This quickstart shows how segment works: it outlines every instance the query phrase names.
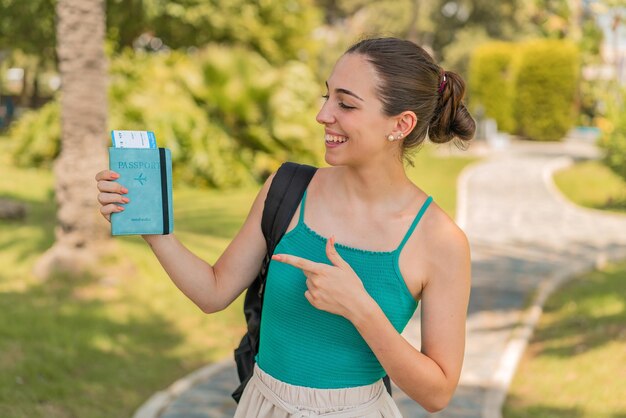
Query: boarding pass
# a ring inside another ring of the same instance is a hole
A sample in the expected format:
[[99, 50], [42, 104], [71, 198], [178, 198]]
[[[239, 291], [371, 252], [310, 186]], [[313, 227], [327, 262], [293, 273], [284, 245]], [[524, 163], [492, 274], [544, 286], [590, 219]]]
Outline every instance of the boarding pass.
[[139, 148], [156, 149], [157, 147], [155, 134], [151, 131], [143, 131], [121, 130], [111, 130], [112, 146], [115, 148]]

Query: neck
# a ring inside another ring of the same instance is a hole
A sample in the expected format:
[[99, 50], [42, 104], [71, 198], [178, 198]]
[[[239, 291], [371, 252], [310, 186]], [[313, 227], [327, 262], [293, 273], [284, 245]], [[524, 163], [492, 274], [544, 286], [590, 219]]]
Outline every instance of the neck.
[[356, 167], [348, 166], [341, 167], [340, 176], [338, 180], [338, 185], [343, 191], [343, 195], [350, 201], [357, 200], [374, 205], [378, 202], [398, 202], [408, 189], [414, 186], [407, 176], [402, 162], [398, 161], [391, 164], [371, 164]]

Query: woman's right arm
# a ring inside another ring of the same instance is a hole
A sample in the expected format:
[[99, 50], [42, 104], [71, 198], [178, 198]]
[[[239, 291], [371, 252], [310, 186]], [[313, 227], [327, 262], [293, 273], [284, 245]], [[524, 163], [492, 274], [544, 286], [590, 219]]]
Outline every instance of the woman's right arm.
[[[241, 229], [213, 266], [192, 253], [173, 234], [165, 235], [144, 235], [143, 238], [147, 241], [157, 258], [176, 286], [203, 311], [207, 313], [219, 311], [225, 308], [233, 301], [250, 285], [257, 275], [266, 252], [266, 244], [261, 229], [261, 222], [264, 203], [273, 176], [271, 176], [258, 194]], [[111, 213], [120, 212], [118, 203], [124, 203], [125, 188], [115, 181], [117, 173], [105, 169], [96, 175], [99, 192], [98, 199], [101, 205], [101, 213], [109, 222]]]

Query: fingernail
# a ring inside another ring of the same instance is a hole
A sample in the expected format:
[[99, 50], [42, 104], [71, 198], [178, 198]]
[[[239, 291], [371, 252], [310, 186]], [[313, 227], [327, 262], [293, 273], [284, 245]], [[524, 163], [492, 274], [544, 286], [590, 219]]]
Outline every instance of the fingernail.
[[121, 191], [121, 193], [125, 194], [128, 193], [128, 189], [126, 188], [122, 188]]
[[124, 211], [124, 207], [120, 206], [117, 206], [117, 210], [118, 212], [120, 211]]
[[272, 259], [279, 261], [281, 260], [281, 259], [280, 255], [272, 255]]
[[124, 203], [128, 203], [130, 200], [126, 197], [122, 197], [122, 202]]
[[111, 173], [113, 174], [111, 175], [113, 179], [116, 179], [120, 177], [119, 174], [115, 173]]

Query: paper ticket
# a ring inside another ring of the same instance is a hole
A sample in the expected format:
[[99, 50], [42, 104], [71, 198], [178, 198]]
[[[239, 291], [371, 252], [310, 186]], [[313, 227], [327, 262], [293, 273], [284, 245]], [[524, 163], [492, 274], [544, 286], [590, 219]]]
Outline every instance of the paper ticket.
[[149, 148], [156, 149], [157, 147], [155, 134], [151, 131], [142, 131], [120, 130], [111, 130], [112, 146], [116, 148]]

